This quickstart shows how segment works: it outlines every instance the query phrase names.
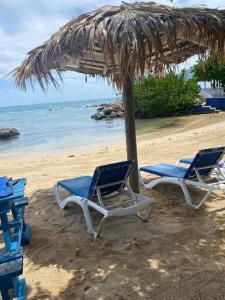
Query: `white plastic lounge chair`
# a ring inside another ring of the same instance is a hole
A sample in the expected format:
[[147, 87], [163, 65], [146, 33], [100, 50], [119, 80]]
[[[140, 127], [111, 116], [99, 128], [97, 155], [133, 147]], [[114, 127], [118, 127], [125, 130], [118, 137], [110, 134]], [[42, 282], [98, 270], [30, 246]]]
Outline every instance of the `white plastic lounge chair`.
[[[190, 164], [188, 168], [183, 168], [185, 167], [175, 165], [162, 163], [156, 165], [141, 167], [139, 171], [140, 177], [140, 181], [144, 186], [146, 188], [152, 188], [157, 185], [161, 183], [171, 183], [176, 184], [180, 186], [184, 194], [185, 200], [188, 205], [198, 210], [204, 202], [208, 199], [211, 193], [215, 190], [225, 190], [225, 177], [220, 171], [218, 164], [223, 156], [225, 151], [225, 147], [221, 147], [217, 148], [200, 150]], [[194, 204], [192, 201], [188, 186], [194, 186], [198, 188], [206, 190], [205, 196], [200, 200], [198, 204]], [[155, 179], [147, 183], [144, 182], [144, 178], [142, 176], [142, 172], [146, 173], [160, 176], [160, 178]], [[221, 177], [213, 178], [212, 179], [211, 174], [215, 169], [221, 173]]]
[[[68, 203], [73, 202], [77, 204], [82, 208], [88, 232], [96, 237], [99, 235], [105, 220], [114, 217], [120, 217], [135, 214], [144, 221], [148, 219], [153, 208], [154, 200], [139, 194], [133, 192], [128, 183], [128, 178], [132, 165], [132, 160], [96, 167], [93, 177], [87, 176], [60, 181], [55, 184], [54, 188], [54, 192], [57, 203], [63, 209]], [[89, 208], [93, 208], [103, 215], [103, 217], [97, 230], [95, 232]], [[111, 198], [119, 195], [126, 195], [126, 200], [121, 202], [116, 201], [116, 205], [108, 205]], [[64, 199], [61, 199], [59, 190], [60, 188], [64, 189], [71, 194], [71, 195]], [[145, 211], [144, 216], [141, 215], [144, 209]]]

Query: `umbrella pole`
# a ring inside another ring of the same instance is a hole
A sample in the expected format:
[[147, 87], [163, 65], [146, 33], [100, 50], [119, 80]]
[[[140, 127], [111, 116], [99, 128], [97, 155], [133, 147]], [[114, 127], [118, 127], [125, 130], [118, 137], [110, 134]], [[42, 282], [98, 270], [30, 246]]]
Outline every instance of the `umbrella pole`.
[[134, 164], [129, 178], [130, 182], [130, 185], [134, 192], [140, 193], [138, 170], [137, 146], [136, 140], [135, 111], [133, 93], [133, 82], [129, 75], [127, 75], [124, 82], [123, 87], [123, 99], [125, 110], [125, 123], [126, 139], [127, 155], [127, 159], [130, 160], [134, 160]]

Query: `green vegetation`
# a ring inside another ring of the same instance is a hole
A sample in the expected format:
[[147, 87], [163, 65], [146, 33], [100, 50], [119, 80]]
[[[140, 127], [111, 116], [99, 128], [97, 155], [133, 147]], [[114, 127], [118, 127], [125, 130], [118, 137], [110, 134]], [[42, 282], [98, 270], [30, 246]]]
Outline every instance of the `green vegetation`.
[[185, 80], [185, 71], [184, 69], [180, 75], [168, 74], [163, 77], [158, 78], [152, 76], [144, 78], [142, 82], [134, 84], [134, 96], [136, 111], [136, 117], [139, 118], [167, 117], [172, 116], [176, 116], [188, 114], [192, 112], [193, 105], [197, 103], [197, 99], [199, 91], [199, 87], [195, 78], [189, 80]]
[[218, 53], [213, 53], [215, 54], [211, 54], [205, 59], [201, 59], [192, 69], [192, 71], [194, 75], [197, 79], [199, 81], [207, 81], [211, 82], [213, 87], [223, 87], [225, 91], [225, 59]]

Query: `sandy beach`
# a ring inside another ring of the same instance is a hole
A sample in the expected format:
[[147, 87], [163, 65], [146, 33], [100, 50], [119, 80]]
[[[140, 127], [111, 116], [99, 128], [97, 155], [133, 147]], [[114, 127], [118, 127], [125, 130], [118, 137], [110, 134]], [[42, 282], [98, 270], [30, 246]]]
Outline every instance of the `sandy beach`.
[[[41, 156], [29, 154], [22, 157], [3, 157], [0, 161], [1, 174], [15, 178], [26, 177], [28, 181], [26, 191], [30, 201], [26, 214], [27, 221], [31, 224], [32, 234], [31, 244], [25, 248], [24, 273], [28, 287], [28, 298], [33, 300], [42, 299], [60, 300], [81, 299], [161, 299], [183, 299], [225, 299], [225, 194], [221, 192], [213, 193], [209, 201], [198, 211], [188, 208], [184, 202], [183, 196], [179, 188], [171, 185], [162, 185], [150, 191], [140, 190], [144, 195], [153, 196], [157, 203], [149, 222], [143, 223], [134, 216], [122, 219], [115, 219], [105, 224], [101, 237], [94, 240], [86, 231], [80, 209], [73, 204], [64, 211], [58, 208], [54, 199], [52, 188], [55, 182], [62, 179], [91, 174], [96, 166], [126, 159], [125, 142], [119, 140], [117, 145], [99, 150], [94, 145], [82, 153], [71, 151]], [[177, 118], [172, 125], [150, 133], [147, 127], [139, 131], [138, 141], [139, 165], [150, 164], [161, 162], [175, 163], [178, 158], [193, 155], [200, 149], [225, 145], [225, 113], [213, 114]], [[203, 194], [200, 190], [193, 190], [193, 195], [197, 198]]]

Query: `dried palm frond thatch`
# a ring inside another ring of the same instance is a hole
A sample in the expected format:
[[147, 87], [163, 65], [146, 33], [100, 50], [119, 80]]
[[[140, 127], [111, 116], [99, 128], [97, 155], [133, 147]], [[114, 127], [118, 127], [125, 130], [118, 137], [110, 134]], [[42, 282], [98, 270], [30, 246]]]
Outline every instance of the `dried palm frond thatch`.
[[150, 3], [138, 3], [130, 4], [124, 3], [120, 6], [106, 6], [93, 12], [84, 14], [74, 19], [61, 28], [47, 41], [42, 45], [30, 51], [22, 64], [12, 72], [15, 77], [18, 88], [26, 89], [27, 81], [37, 80], [44, 90], [50, 83], [57, 84], [53, 70], [60, 75], [63, 70], [72, 70], [91, 75], [99, 75], [106, 78], [117, 86], [121, 87], [127, 74], [132, 78], [134, 74], [143, 74], [146, 68], [158, 72], [163, 70], [171, 64], [183, 62], [194, 54], [202, 54], [208, 49], [224, 51], [225, 37], [225, 10], [202, 8], [178, 8]]

